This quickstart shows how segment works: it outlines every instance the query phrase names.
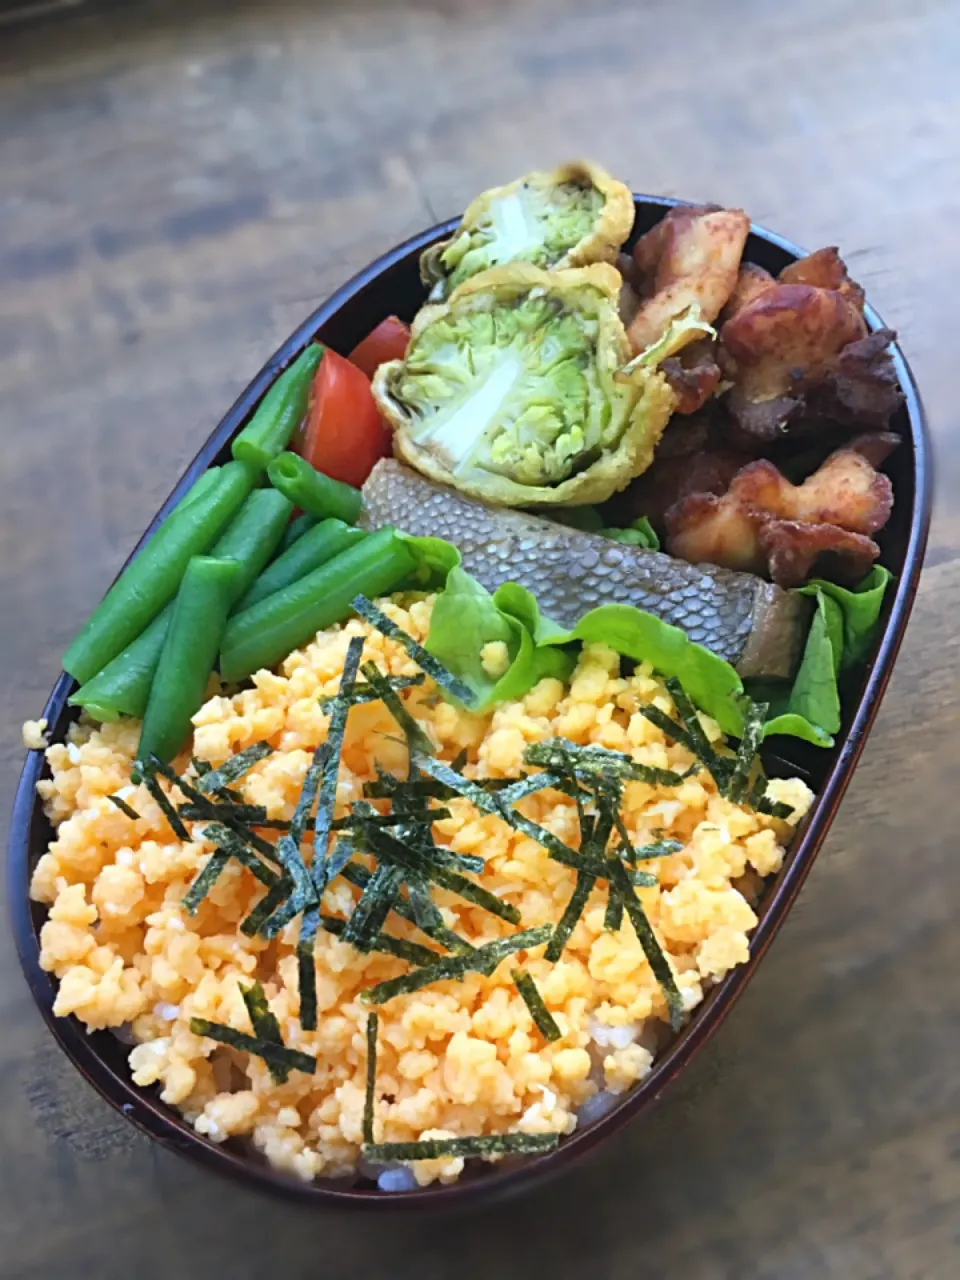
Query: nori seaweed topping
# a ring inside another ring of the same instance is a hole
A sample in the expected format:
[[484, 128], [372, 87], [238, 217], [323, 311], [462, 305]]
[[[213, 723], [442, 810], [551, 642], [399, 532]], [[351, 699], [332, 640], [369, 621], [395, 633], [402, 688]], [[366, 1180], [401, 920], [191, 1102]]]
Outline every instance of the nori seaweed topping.
[[410, 1161], [448, 1157], [478, 1157], [517, 1154], [542, 1154], [554, 1150], [559, 1142], [559, 1134], [528, 1134], [516, 1132], [478, 1136], [405, 1142], [391, 1142], [376, 1144], [363, 1144], [363, 1157], [373, 1163], [389, 1163], [393, 1161]]
[[327, 845], [333, 819], [340, 762], [350, 704], [350, 695], [355, 683], [364, 644], [363, 637], [352, 637], [349, 641], [340, 682], [340, 696], [332, 708], [326, 742], [327, 751], [318, 793], [317, 812], [314, 824], [314, 854], [311, 872], [318, 899], [329, 880], [327, 868]]
[[212, 888], [228, 863], [230, 854], [222, 848], [217, 848], [209, 857], [205, 865], [192, 882], [182, 900], [182, 904], [191, 916], [195, 914], [203, 900]]
[[531, 949], [548, 941], [553, 931], [551, 926], [545, 924], [478, 947], [470, 954], [445, 957], [414, 971], [380, 983], [360, 994], [372, 1004], [382, 1004], [392, 998], [419, 990], [436, 982], [447, 980], [462, 980], [466, 973], [474, 971], [490, 976], [503, 959], [519, 950]]
[[232, 756], [219, 767], [202, 773], [198, 779], [197, 788], [202, 794], [210, 794], [218, 791], [236, 781], [257, 763], [275, 750], [267, 741], [262, 740]]
[[260, 1057], [269, 1065], [289, 1070], [296, 1069], [308, 1074], [315, 1074], [317, 1061], [314, 1056], [269, 1041], [202, 1018], [190, 1019], [190, 1029], [195, 1035], [205, 1037]]
[[536, 1026], [547, 1041], [554, 1041], [561, 1038], [562, 1032], [546, 1005], [533, 977], [522, 969], [515, 969], [512, 974], [514, 982], [529, 1011]]
[[367, 1061], [366, 1066], [366, 1083], [363, 1119], [363, 1141], [366, 1146], [374, 1143], [374, 1116], [377, 1058], [377, 1043], [379, 1020], [377, 1013], [371, 1012], [367, 1016], [366, 1033]]
[[363, 595], [358, 595], [351, 603], [351, 608], [382, 634], [400, 645], [404, 650], [437, 685], [466, 706], [470, 706], [474, 701], [473, 691], [377, 607]]
[[129, 818], [135, 820], [139, 820], [141, 815], [119, 796], [114, 794], [109, 794], [106, 798]]

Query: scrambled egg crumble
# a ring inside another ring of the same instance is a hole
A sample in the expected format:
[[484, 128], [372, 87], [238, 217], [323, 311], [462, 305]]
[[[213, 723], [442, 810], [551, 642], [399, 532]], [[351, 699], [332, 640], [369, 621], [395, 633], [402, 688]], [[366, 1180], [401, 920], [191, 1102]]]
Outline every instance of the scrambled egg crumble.
[[[322, 930], [316, 944], [319, 1027], [306, 1033], [299, 1022], [295, 919], [274, 942], [244, 936], [237, 927], [264, 892], [247, 869], [231, 861], [193, 917], [181, 906], [185, 891], [214, 849], [194, 823], [188, 844], [177, 840], [147, 789], [129, 781], [140, 725], [130, 720], [96, 727], [83, 720], [46, 753], [53, 776], [37, 785], [57, 834], [32, 875], [31, 895], [51, 908], [41, 935], [41, 964], [60, 980], [54, 1012], [78, 1017], [88, 1028], [123, 1028], [133, 1036], [130, 1064], [137, 1085], [152, 1086], [210, 1140], [247, 1136], [271, 1163], [304, 1179], [354, 1174], [360, 1160], [366, 1062], [364, 989], [410, 967], [381, 953], [364, 954]], [[605, 888], [596, 888], [558, 963], [522, 954], [487, 976], [476, 973], [395, 998], [381, 1007], [375, 1140], [404, 1141], [505, 1131], [570, 1133], [581, 1107], [599, 1091], [623, 1092], [647, 1074], [666, 1024], [665, 1000], [628, 920], [617, 933], [604, 932]], [[635, 843], [647, 843], [661, 833], [683, 843], [681, 852], [646, 863], [660, 883], [637, 891], [674, 969], [687, 1009], [698, 1005], [707, 987], [746, 959], [760, 881], [780, 867], [791, 831], [813, 799], [801, 780], [770, 782], [770, 795], [795, 807], [791, 825], [721, 798], [704, 771], [675, 788], [628, 782], [622, 816]], [[516, 775], [527, 743], [558, 736], [624, 751], [645, 764], [684, 771], [693, 759], [637, 712], [646, 703], [673, 710], [662, 681], [643, 665], [624, 678], [614, 651], [587, 645], [568, 686], [546, 678], [522, 699], [478, 717], [441, 700], [431, 682], [403, 693], [404, 704], [431, 734], [444, 761], [467, 749], [469, 777]], [[261, 738], [276, 748], [237, 784], [247, 802], [265, 806], [270, 819], [290, 819], [315, 745], [324, 740], [329, 721], [317, 698], [336, 693], [350, 636], [365, 636], [364, 656], [395, 677], [418, 671], [401, 647], [356, 619], [325, 632], [235, 696], [212, 696], [196, 715], [189, 753], [215, 766]], [[575, 886], [575, 872], [551, 859], [539, 844], [457, 798], [433, 829], [440, 844], [486, 858], [480, 882], [518, 908], [524, 928], [558, 922]], [[238, 982], [260, 978], [287, 1045], [317, 1056], [317, 1072], [274, 1083], [263, 1060], [191, 1033], [191, 1016], [250, 1030]], [[378, 765], [395, 773], [406, 769], [406, 748], [383, 704], [367, 703], [350, 711], [337, 794], [338, 817], [357, 799]], [[477, 945], [513, 931], [500, 920], [440, 888], [433, 893], [448, 926]], [[522, 801], [522, 811], [571, 844], [579, 838], [574, 801], [548, 790]], [[563, 1035], [545, 1043], [510, 976], [522, 959]], [[380, 604], [403, 629], [422, 641], [428, 632], [432, 600], [406, 598]], [[453, 1181], [462, 1170], [462, 1158], [416, 1162], [417, 1182]], [[349, 915], [359, 892], [341, 878], [325, 890], [323, 912]], [[391, 915], [390, 931], [423, 942], [412, 926]], [[115, 792], [141, 816], [133, 820], [106, 798]], [[701, 717], [712, 741], [723, 738], [715, 723]], [[495, 670], [502, 654], [484, 656]]]

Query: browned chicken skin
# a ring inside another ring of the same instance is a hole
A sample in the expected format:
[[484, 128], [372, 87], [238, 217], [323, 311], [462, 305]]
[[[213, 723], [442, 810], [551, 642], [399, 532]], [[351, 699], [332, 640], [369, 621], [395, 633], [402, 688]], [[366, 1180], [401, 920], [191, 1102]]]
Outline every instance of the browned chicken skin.
[[869, 536], [884, 526], [892, 509], [893, 497], [890, 479], [876, 470], [870, 458], [883, 459], [897, 437], [865, 438], [832, 454], [821, 467], [799, 485], [792, 485], [769, 460], [757, 460], [739, 470], [724, 493], [690, 492], [665, 513], [669, 553], [695, 563], [707, 562], [733, 569], [769, 575], [781, 586], [798, 585], [822, 555], [839, 557], [846, 575], [875, 560], [878, 549]]
[[[664, 334], [671, 322], [696, 305], [703, 320], [713, 323], [735, 286], [741, 257], [749, 229], [749, 220], [743, 211], [706, 207], [678, 206], [670, 211], [658, 224], [638, 240], [633, 251], [635, 274], [633, 283], [640, 293], [640, 305], [629, 327], [629, 337], [635, 352], [644, 350]], [[689, 340], [694, 341], [697, 335], [692, 330]]]

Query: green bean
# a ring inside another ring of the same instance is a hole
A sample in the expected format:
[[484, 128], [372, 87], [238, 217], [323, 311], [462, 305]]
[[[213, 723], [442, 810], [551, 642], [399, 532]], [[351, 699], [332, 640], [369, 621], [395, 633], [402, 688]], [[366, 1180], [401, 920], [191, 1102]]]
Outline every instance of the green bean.
[[143, 632], [89, 681], [80, 687], [69, 699], [70, 704], [83, 707], [91, 717], [101, 722], [117, 721], [122, 714], [142, 719], [146, 708], [152, 682], [160, 657], [174, 607], [171, 601]]
[[303, 512], [289, 523], [279, 546], [277, 555], [281, 555], [288, 550], [292, 544], [317, 523], [316, 518], [308, 513]]
[[256, 474], [243, 463], [233, 462], [224, 465], [214, 487], [175, 510], [162, 524], [150, 542], [124, 570], [64, 654], [63, 667], [81, 684], [89, 680], [139, 635], [176, 594], [190, 557], [205, 552], [252, 490]]
[[322, 474], [297, 454], [285, 452], [274, 459], [267, 468], [268, 477], [272, 485], [287, 496], [297, 506], [321, 519], [335, 517], [349, 524], [355, 524], [362, 506], [362, 496], [358, 489]]
[[[146, 709], [152, 681], [160, 658], [175, 602], [171, 602], [130, 645], [70, 697], [70, 704], [84, 707], [92, 717], [101, 721], [115, 721], [121, 714], [142, 718]], [[236, 560], [239, 564], [234, 599], [251, 585], [277, 546], [290, 515], [291, 503], [271, 488], [253, 491], [209, 553], [215, 558]]]
[[209, 554], [217, 558], [237, 560], [241, 566], [234, 601], [238, 600], [256, 580], [278, 547], [291, 514], [292, 504], [274, 489], [260, 489], [251, 493], [233, 521], [229, 524]]
[[351, 546], [367, 537], [366, 532], [332, 519], [319, 523], [305, 533], [287, 550], [266, 567], [238, 604], [236, 612], [242, 612], [266, 597], [300, 579]]
[[267, 392], [250, 420], [234, 440], [231, 447], [233, 457], [262, 469], [285, 449], [304, 416], [306, 410], [310, 385], [323, 353], [323, 347], [315, 343], [307, 347], [301, 354], [277, 379]]
[[171, 515], [184, 509], [187, 505], [211, 492], [218, 481], [222, 472], [222, 466], [213, 466], [202, 473], [184, 497], [177, 505]]
[[396, 587], [415, 568], [414, 556], [394, 529], [385, 526], [304, 577], [231, 618], [224, 635], [220, 667], [223, 680], [231, 682], [242, 680], [257, 670], [275, 665], [299, 646], [311, 640], [316, 632], [350, 616], [350, 603], [359, 592], [371, 596], [384, 595]]
[[152, 685], [142, 725], [136, 760], [147, 763], [153, 756], [169, 762], [183, 745], [190, 731], [192, 717], [203, 703], [241, 569], [237, 561], [197, 555], [191, 559], [184, 574]]

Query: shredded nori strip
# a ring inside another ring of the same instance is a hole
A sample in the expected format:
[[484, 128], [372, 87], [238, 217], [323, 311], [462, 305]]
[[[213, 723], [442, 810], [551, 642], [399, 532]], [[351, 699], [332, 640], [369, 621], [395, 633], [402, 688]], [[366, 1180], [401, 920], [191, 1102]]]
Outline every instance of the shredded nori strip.
[[789, 820], [794, 812], [794, 807], [784, 802], [773, 801], [765, 798], [769, 780], [761, 773], [756, 779], [747, 796], [745, 802], [758, 812], [782, 820]]
[[304, 1030], [315, 1030], [317, 1026], [317, 995], [314, 950], [317, 929], [319, 922], [319, 908], [314, 905], [305, 910], [301, 918], [297, 947], [298, 981], [300, 1004], [300, 1022]]
[[289, 896], [293, 889], [293, 883], [289, 876], [283, 875], [254, 907], [240, 925], [240, 931], [246, 936], [253, 937], [258, 935], [266, 922]]
[[[546, 789], [554, 789], [566, 792], [570, 790], [569, 782], [556, 776], [548, 771], [538, 773], [531, 773], [500, 790], [498, 797], [501, 804], [512, 805], [531, 795]], [[486, 786], [491, 781], [499, 782], [501, 780], [485, 780]]]
[[350, 639], [345, 657], [340, 684], [340, 697], [332, 707], [326, 741], [327, 750], [318, 792], [317, 813], [314, 822], [314, 854], [311, 872], [318, 899], [329, 880], [327, 869], [327, 847], [333, 818], [342, 749], [350, 706], [350, 695], [355, 683], [364, 644], [363, 637], [355, 636]]
[[269, 939], [276, 936], [297, 914], [320, 901], [315, 879], [306, 865], [300, 848], [330, 752], [328, 743], [317, 746], [305, 776], [288, 832], [281, 836], [276, 846], [276, 856], [293, 881], [294, 890], [289, 898], [261, 929], [261, 936]]
[[241, 836], [231, 829], [219, 823], [213, 823], [203, 829], [203, 836], [211, 841], [227, 855], [233, 857], [245, 867], [263, 884], [268, 887], [274, 886], [278, 878], [277, 872], [266, 866], [246, 844]]
[[390, 684], [388, 678], [382, 673], [374, 662], [369, 661], [361, 664], [360, 671], [365, 677], [371, 689], [375, 690], [404, 735], [411, 755], [418, 754], [434, 754], [434, 745], [425, 730], [412, 715], [400, 699], [399, 695]]
[[[407, 877], [410, 894], [410, 902], [398, 897], [390, 906], [394, 913], [413, 924], [434, 941], [452, 951], [473, 951], [472, 947], [444, 925], [438, 908], [427, 898], [433, 913], [422, 923], [414, 904], [414, 891], [415, 877], [409, 873]], [[347, 881], [362, 889], [366, 886], [373, 873], [358, 863], [347, 863], [340, 872]]]
[[554, 929], [544, 957], [553, 964], [559, 960], [568, 941], [581, 916], [590, 894], [596, 883], [596, 876], [586, 871], [579, 871], [573, 893], [561, 918]]
[[424, 759], [420, 763], [423, 770], [458, 794], [470, 800], [479, 811], [499, 817], [515, 829], [529, 836], [548, 850], [552, 857], [569, 865], [578, 866], [582, 861], [579, 853], [565, 844], [549, 831], [502, 803], [500, 796], [490, 794], [478, 783], [468, 780], [447, 765], [435, 759]]
[[515, 1132], [511, 1133], [406, 1142], [365, 1143], [362, 1149], [363, 1157], [373, 1163], [389, 1163], [393, 1161], [410, 1161], [448, 1157], [478, 1157], [515, 1154], [535, 1155], [552, 1151], [559, 1144], [559, 1134], [528, 1134]]
[[263, 925], [259, 931], [260, 935], [266, 939], [273, 939], [297, 914], [320, 901], [312, 878], [303, 858], [298, 845], [289, 834], [284, 834], [276, 844], [277, 855], [292, 883], [292, 892], [283, 904]]
[[157, 804], [177, 838], [185, 843], [190, 841], [189, 833], [173, 804], [162, 790], [154, 772], [147, 772], [148, 768], [156, 767], [155, 757], [149, 766], [141, 764], [139, 768], [143, 769], [142, 780], [148, 791]]
[[261, 740], [231, 757], [223, 765], [202, 774], [198, 779], [197, 788], [203, 795], [216, 792], [236, 781], [257, 763], [271, 753], [274, 749], [267, 741]]
[[213, 767], [208, 761], [200, 759], [195, 756], [191, 756], [190, 765], [199, 778], [211, 772]]
[[115, 794], [110, 794], [106, 798], [130, 819], [139, 820], [141, 815], [119, 796]]
[[572, 773], [575, 778], [591, 780], [598, 774], [615, 776], [623, 780], [635, 780], [657, 785], [678, 786], [683, 780], [683, 774], [639, 763], [624, 753], [597, 746], [580, 746], [564, 739], [553, 739], [528, 745], [524, 752], [524, 762], [553, 770], [560, 769]]
[[[282, 1046], [282, 1036], [279, 1023], [275, 1015], [270, 1009], [262, 985], [258, 980], [248, 986], [238, 983], [253, 1029], [254, 1035], [265, 1041]], [[285, 1084], [289, 1077], [289, 1067], [276, 1063], [268, 1063], [271, 1077], [276, 1084]]]
[[275, 847], [268, 841], [259, 836], [243, 823], [236, 822], [231, 816], [231, 806], [219, 804], [214, 798], [203, 795], [168, 765], [154, 757], [151, 766], [180, 790], [194, 806], [210, 820], [221, 821], [230, 826], [250, 845], [258, 852], [277, 864], [278, 860]]
[[260, 1057], [270, 1066], [299, 1070], [308, 1074], [316, 1073], [317, 1060], [314, 1056], [236, 1030], [231, 1027], [195, 1017], [190, 1019], [190, 1029], [194, 1035], [209, 1038], [239, 1050], [248, 1052]]
[[[284, 830], [289, 828], [289, 822], [268, 819], [265, 807], [243, 803], [218, 803], [214, 808], [220, 821], [229, 818], [232, 824], [261, 827]], [[202, 820], [210, 817], [212, 807], [188, 802], [179, 807], [180, 817], [188, 821]]]
[[561, 1038], [562, 1032], [546, 1005], [533, 977], [522, 969], [515, 969], [512, 974], [514, 982], [529, 1011], [536, 1026], [547, 1041], [554, 1041]]
[[765, 798], [762, 798], [754, 805], [758, 812], [785, 821], [790, 819], [794, 812], [794, 807], [783, 802], [771, 801]]
[[230, 854], [222, 848], [217, 848], [209, 857], [205, 865], [192, 882], [182, 900], [182, 904], [190, 915], [195, 914], [203, 900], [212, 888], [225, 868], [229, 860]]
[[398, 643], [417, 664], [438, 686], [468, 707], [475, 701], [473, 691], [387, 616], [362, 594], [355, 597], [350, 606], [384, 636]]
[[[382, 694], [370, 684], [358, 681], [354, 685], [350, 695], [351, 705], [358, 705], [381, 700]], [[382, 676], [392, 691], [398, 692], [423, 685], [426, 677], [424, 673], [420, 672], [413, 676], [396, 677]], [[318, 699], [321, 709], [328, 710], [342, 694], [338, 693], [330, 695], [323, 695]]]
[[382, 862], [374, 872], [349, 918], [343, 937], [359, 951], [365, 953], [372, 949], [372, 942], [380, 931], [403, 882], [403, 872], [401, 868]]
[[552, 933], [552, 927], [545, 924], [481, 946], [469, 954], [444, 957], [431, 964], [395, 978], [384, 981], [361, 993], [362, 998], [379, 1005], [397, 996], [411, 993], [443, 980], [462, 980], [466, 973], [474, 971], [490, 976], [502, 960], [519, 950], [531, 949], [548, 941]]
[[609, 858], [610, 871], [610, 887], [619, 894], [652, 971], [662, 989], [668, 1008], [671, 1026], [676, 1030], [681, 1027], [685, 1016], [682, 996], [676, 982], [672, 967], [657, 937], [635, 892], [626, 868], [619, 858]]
[[433, 850], [426, 850], [422, 845], [403, 842], [399, 837], [363, 822], [362, 810], [368, 808], [363, 801], [354, 805], [354, 813], [358, 819], [358, 829], [361, 833], [365, 844], [376, 857], [396, 864], [406, 870], [418, 871], [433, 882], [510, 923], [520, 923], [520, 914], [516, 907], [504, 902], [491, 892], [443, 864], [441, 859], [432, 857]]
[[[442, 957], [439, 953], [421, 945], [381, 931], [372, 942], [371, 951], [387, 954], [416, 965], [430, 964]], [[337, 937], [343, 937], [347, 922], [339, 918], [320, 914], [319, 925], [327, 932]]]
[[367, 1059], [366, 1066], [366, 1083], [363, 1119], [363, 1141], [365, 1145], [374, 1144], [374, 1118], [377, 1054], [377, 1043], [379, 1020], [377, 1013], [371, 1012], [367, 1016], [366, 1033]]
[[[452, 814], [450, 810], [445, 808], [430, 809], [426, 808], [397, 809], [395, 805], [393, 812], [386, 814], [371, 814], [364, 820], [375, 826], [390, 828], [412, 824], [429, 826], [436, 822], [451, 818]], [[352, 814], [331, 823], [331, 829], [335, 831], [350, 830], [354, 825]], [[473, 857], [469, 860], [478, 864], [478, 869], [482, 870], [484, 863], [483, 858]]]
[[734, 803], [742, 803], [750, 774], [761, 743], [769, 704], [761, 703], [751, 703], [745, 713], [743, 731], [733, 767], [727, 785], [727, 798]]
[[668, 856], [681, 851], [684, 847], [682, 842], [670, 839], [662, 839], [648, 845], [634, 847], [633, 852], [637, 860], [641, 861]]
[[612, 883], [608, 883], [608, 893], [603, 925], [604, 929], [609, 932], [618, 932], [622, 926], [623, 916], [623, 902]]

